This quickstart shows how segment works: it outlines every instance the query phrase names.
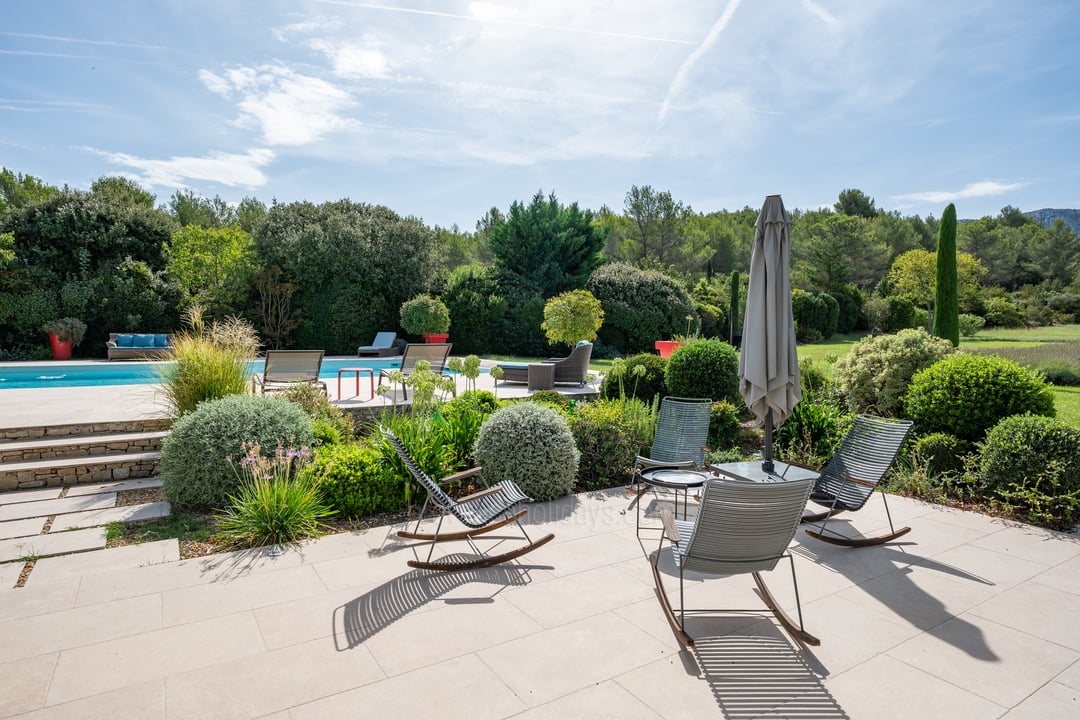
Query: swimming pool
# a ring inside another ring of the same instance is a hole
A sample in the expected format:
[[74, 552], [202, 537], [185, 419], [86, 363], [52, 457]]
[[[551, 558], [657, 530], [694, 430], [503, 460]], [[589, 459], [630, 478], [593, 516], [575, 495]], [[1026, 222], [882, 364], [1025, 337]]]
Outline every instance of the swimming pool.
[[[103, 386], [156, 383], [158, 379], [158, 370], [169, 362], [131, 362], [83, 361], [85, 362], [66, 363], [0, 364], [0, 389], [24, 389]], [[338, 369], [349, 367], [364, 367], [376, 370], [396, 367], [400, 360], [388, 359], [351, 358], [326, 358], [321, 366], [320, 377], [325, 381], [336, 380]], [[262, 372], [263, 360], [251, 361], [252, 372]]]

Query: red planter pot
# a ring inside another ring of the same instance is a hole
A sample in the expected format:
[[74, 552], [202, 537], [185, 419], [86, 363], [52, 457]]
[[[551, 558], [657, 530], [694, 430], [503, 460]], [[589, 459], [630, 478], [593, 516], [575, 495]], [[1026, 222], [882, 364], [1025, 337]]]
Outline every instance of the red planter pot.
[[661, 357], [666, 359], [670, 357], [673, 352], [683, 344], [683, 342], [671, 340], [666, 341], [662, 340], [657, 340], [654, 345]]
[[72, 353], [72, 343], [59, 341], [55, 333], [50, 333], [49, 336], [54, 360], [70, 360]]
[[425, 333], [423, 336], [425, 343], [436, 343], [441, 344], [447, 342], [449, 337], [449, 333]]

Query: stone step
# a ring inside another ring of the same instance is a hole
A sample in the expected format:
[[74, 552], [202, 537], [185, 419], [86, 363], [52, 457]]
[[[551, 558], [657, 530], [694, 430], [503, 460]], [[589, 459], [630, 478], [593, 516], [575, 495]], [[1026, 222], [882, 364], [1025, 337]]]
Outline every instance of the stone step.
[[[99, 483], [88, 483], [69, 487], [65, 497], [73, 497], [103, 493], [160, 488], [164, 482], [160, 476], [145, 478], [140, 478]], [[3, 504], [4, 496], [0, 494], [0, 504]]]
[[27, 587], [42, 585], [74, 577], [79, 577], [175, 561], [179, 561], [179, 544], [176, 538], [165, 540], [98, 550], [63, 556], [44, 558], [37, 562], [26, 583]]
[[3, 463], [0, 467], [0, 491], [92, 483], [150, 477], [156, 474], [160, 453], [156, 451], [101, 455], [89, 457], [65, 458]]
[[25, 440], [11, 441], [0, 444], [0, 463], [6, 463], [74, 457], [95, 456], [116, 453], [153, 451], [160, 449], [162, 439], [168, 434], [165, 430], [85, 435], [50, 436]]
[[81, 528], [104, 526], [114, 522], [132, 523], [169, 516], [171, 512], [171, 505], [167, 501], [143, 504], [122, 506], [70, 513], [57, 516], [50, 528], [50, 533]]
[[44, 557], [104, 549], [106, 544], [106, 529], [102, 527], [77, 530], [66, 532], [42, 534], [0, 541], [0, 562], [7, 562], [30, 557]]
[[44, 527], [47, 518], [41, 517], [36, 518], [22, 519], [0, 522], [0, 540], [4, 540], [35, 535], [40, 534]]
[[93, 436], [107, 434], [157, 431], [168, 430], [173, 420], [166, 418], [145, 418], [132, 420], [121, 420], [40, 426], [0, 428], [0, 447], [9, 443], [36, 439], [53, 438], [68, 436]]
[[[42, 500], [26, 503], [0, 504], [0, 521], [18, 520], [107, 508], [115, 505], [116, 497], [115, 493], [100, 494], [48, 500]], [[4, 496], [0, 495], [0, 503]]]

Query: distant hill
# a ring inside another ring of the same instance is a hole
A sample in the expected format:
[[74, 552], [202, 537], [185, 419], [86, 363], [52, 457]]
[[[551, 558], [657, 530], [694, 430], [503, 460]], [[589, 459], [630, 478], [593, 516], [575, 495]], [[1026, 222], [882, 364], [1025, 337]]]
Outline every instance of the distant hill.
[[1046, 208], [1027, 212], [1023, 214], [1032, 218], [1041, 224], [1046, 227], [1051, 227], [1056, 219], [1061, 218], [1075, 233], [1080, 233], [1080, 210], [1076, 209], [1055, 209]]

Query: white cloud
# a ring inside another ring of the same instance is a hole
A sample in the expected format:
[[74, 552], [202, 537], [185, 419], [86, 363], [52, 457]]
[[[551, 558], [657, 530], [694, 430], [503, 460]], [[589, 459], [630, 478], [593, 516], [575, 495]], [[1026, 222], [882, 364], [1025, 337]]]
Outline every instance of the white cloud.
[[339, 45], [328, 41], [316, 39], [311, 42], [311, 47], [325, 54], [331, 62], [334, 74], [345, 78], [361, 78], [384, 79], [390, 75], [390, 64], [386, 56], [378, 49], [372, 46], [348, 44]]
[[185, 187], [188, 180], [216, 182], [230, 187], [239, 186], [253, 188], [265, 185], [268, 179], [260, 168], [269, 164], [276, 156], [270, 149], [256, 148], [240, 154], [213, 152], [204, 157], [175, 156], [165, 160], [154, 160], [123, 153], [106, 152], [90, 148], [89, 150], [104, 157], [113, 164], [142, 171], [134, 176], [139, 182], [150, 187], [159, 186], [178, 188]]
[[969, 184], [960, 190], [952, 191], [931, 191], [899, 195], [893, 196], [893, 199], [933, 203], [942, 203], [953, 202], [960, 199], [966, 199], [997, 196], [1026, 187], [1026, 183], [1002, 183], [994, 181], [983, 181]]
[[243, 67], [231, 69], [220, 75], [207, 70], [200, 71], [200, 79], [210, 91], [228, 98], [239, 95], [237, 104], [240, 114], [236, 122], [240, 127], [256, 127], [261, 130], [263, 142], [272, 145], [285, 145], [296, 146], [314, 143], [330, 132], [348, 127], [350, 120], [342, 113], [355, 102], [348, 92], [321, 78], [301, 74], [283, 65], [264, 65], [257, 67]]

